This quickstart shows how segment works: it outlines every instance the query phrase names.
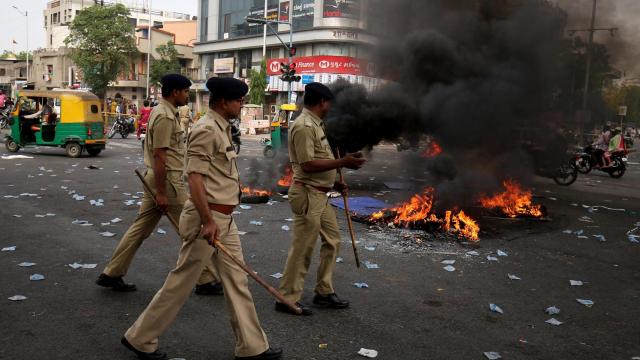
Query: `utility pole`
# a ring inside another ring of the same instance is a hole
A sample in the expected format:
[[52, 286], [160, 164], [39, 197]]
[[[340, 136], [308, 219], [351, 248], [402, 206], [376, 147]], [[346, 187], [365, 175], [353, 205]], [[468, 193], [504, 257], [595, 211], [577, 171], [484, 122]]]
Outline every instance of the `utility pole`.
[[26, 75], [27, 79], [26, 82], [28, 85], [29, 77], [29, 29], [28, 16], [28, 12], [26, 9], [23, 13], [18, 7], [14, 6], [11, 6], [17, 11], [26, 18], [26, 49]]

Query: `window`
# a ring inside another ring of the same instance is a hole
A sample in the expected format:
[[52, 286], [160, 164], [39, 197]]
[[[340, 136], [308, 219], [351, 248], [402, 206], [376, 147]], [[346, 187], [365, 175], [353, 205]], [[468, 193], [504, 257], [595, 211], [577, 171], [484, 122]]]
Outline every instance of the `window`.
[[231, 14], [225, 14], [224, 17], [224, 27], [223, 29], [225, 34], [226, 34], [230, 33], [231, 29]]
[[47, 27], [48, 17], [46, 16], [44, 16], [44, 26]]
[[53, 35], [50, 35], [50, 46], [53, 46]]
[[2, 68], [1, 70], [0, 68], [0, 76], [6, 76], [6, 69]]
[[99, 112], [98, 106], [94, 104], [92, 104], [90, 108], [91, 109], [91, 113], [94, 113], [95, 114]]
[[207, 41], [208, 35], [208, 18], [209, 4], [209, 0], [201, 0], [201, 11], [200, 22], [201, 26], [200, 31], [200, 41]]

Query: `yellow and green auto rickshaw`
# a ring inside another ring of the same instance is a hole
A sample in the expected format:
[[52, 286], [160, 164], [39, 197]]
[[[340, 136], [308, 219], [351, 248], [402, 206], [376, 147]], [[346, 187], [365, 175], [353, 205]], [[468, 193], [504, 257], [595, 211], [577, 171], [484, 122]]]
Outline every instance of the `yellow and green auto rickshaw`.
[[18, 93], [16, 104], [10, 120], [11, 133], [5, 138], [5, 145], [8, 151], [16, 152], [21, 148], [31, 145], [61, 147], [65, 148], [68, 157], [79, 158], [84, 150], [91, 156], [97, 156], [106, 146], [103, 121], [100, 115], [100, 99], [90, 92], [68, 90], [60, 91], [43, 91], [23, 90]]
[[286, 151], [288, 147], [288, 136], [289, 124], [294, 112], [298, 110], [296, 104], [283, 104], [280, 105], [278, 114], [274, 115], [270, 125], [270, 139], [264, 142], [265, 146], [263, 153], [265, 157], [270, 158], [275, 157], [278, 151]]

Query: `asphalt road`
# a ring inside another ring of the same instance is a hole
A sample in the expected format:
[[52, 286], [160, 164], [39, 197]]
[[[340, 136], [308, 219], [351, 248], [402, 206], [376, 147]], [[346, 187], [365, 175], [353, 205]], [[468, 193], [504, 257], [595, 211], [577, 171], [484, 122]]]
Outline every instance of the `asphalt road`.
[[[251, 287], [260, 319], [272, 345], [284, 347], [286, 359], [359, 359], [359, 348], [377, 349], [380, 359], [484, 359], [483, 352], [498, 351], [504, 359], [630, 359], [640, 355], [640, 244], [632, 243], [626, 234], [640, 219], [640, 169], [637, 156], [632, 156], [629, 172], [619, 181], [597, 172], [580, 178], [572, 187], [563, 188], [546, 179], [535, 179], [535, 201], [547, 206], [551, 221], [504, 220], [487, 217], [479, 218], [483, 231], [478, 246], [451, 241], [428, 241], [418, 246], [404, 246], [414, 233], [396, 229], [377, 230], [355, 223], [361, 259], [379, 264], [380, 269], [356, 269], [343, 214], [338, 217], [343, 231], [342, 263], [336, 264], [335, 285], [339, 295], [352, 301], [352, 308], [340, 311], [318, 309], [312, 317], [300, 318], [274, 312], [272, 297], [252, 281]], [[166, 219], [159, 226], [166, 234], [155, 233], [142, 245], [126, 279], [138, 285], [138, 292], [116, 293], [93, 284], [135, 215], [138, 206], [124, 204], [143, 189], [132, 171], [141, 166], [141, 145], [134, 139], [115, 139], [98, 158], [67, 159], [62, 149], [44, 148], [22, 149], [18, 154], [34, 157], [29, 159], [0, 159], [0, 247], [16, 246], [15, 251], [0, 251], [0, 359], [135, 359], [118, 341], [157, 291], [176, 260], [180, 243]], [[222, 297], [192, 296], [160, 342], [171, 358], [199, 359], [232, 359], [234, 340]], [[256, 205], [237, 216], [247, 263], [274, 286], [279, 282], [269, 275], [283, 271], [291, 234], [281, 228], [291, 216], [286, 200], [277, 194], [272, 205]], [[348, 176], [354, 195], [370, 195], [386, 188], [383, 183], [408, 174], [401, 156], [389, 145], [375, 149], [371, 161], [362, 171]], [[258, 140], [246, 138], [239, 162], [244, 180], [251, 176], [272, 182], [274, 165], [264, 161]], [[314, 259], [307, 281], [304, 300], [310, 304], [317, 263]], [[391, 204], [411, 194], [394, 190], [381, 197]], [[443, 270], [444, 259], [456, 260], [454, 273]], [[73, 269], [67, 264], [98, 264], [94, 269]], [[561, 309], [560, 314], [550, 316], [543, 311], [553, 305]], [[495, 255], [498, 249], [509, 255], [488, 262], [487, 255]], [[502, 307], [504, 315], [489, 311], [490, 302]], [[590, 308], [575, 301], [586, 298], [596, 303]], [[562, 322], [559, 327], [544, 323], [552, 317]], [[30, 281], [31, 274], [44, 274], [45, 280]], [[73, 225], [74, 220], [87, 220], [92, 226]], [[367, 282], [369, 289], [353, 287], [354, 282]], [[104, 199], [104, 206], [92, 206], [90, 200]], [[7, 300], [16, 294], [28, 297], [23, 301]], [[571, 286], [569, 280], [583, 280], [584, 286]], [[481, 256], [465, 256], [465, 252], [475, 249]], [[249, 225], [251, 220], [263, 220], [264, 226]], [[510, 280], [506, 274], [518, 275], [522, 280]], [[69, 192], [86, 197], [76, 201]], [[24, 262], [36, 263], [31, 267], [17, 266]], [[106, 224], [117, 217], [123, 220], [115, 224]], [[107, 230], [113, 237], [99, 235]], [[604, 242], [592, 235], [604, 235]], [[582, 205], [611, 208], [586, 208]], [[86, 169], [91, 164], [100, 169]]]

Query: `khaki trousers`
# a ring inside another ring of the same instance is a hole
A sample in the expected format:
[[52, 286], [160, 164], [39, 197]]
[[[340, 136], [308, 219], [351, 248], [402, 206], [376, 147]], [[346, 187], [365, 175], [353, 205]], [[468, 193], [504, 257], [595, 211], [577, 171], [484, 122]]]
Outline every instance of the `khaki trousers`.
[[320, 262], [317, 272], [317, 278], [315, 292], [321, 295], [326, 295], [334, 293], [332, 278], [336, 259], [338, 255], [340, 242], [340, 235], [335, 213], [328, 201], [326, 194], [310, 187], [294, 184], [289, 189], [289, 200], [294, 217], [293, 228], [293, 241], [288, 256], [283, 276], [280, 283], [280, 292], [289, 300], [296, 302], [300, 300], [304, 286], [304, 279], [308, 272], [314, 248], [319, 234], [321, 239]]
[[[208, 244], [204, 238], [199, 236], [202, 221], [192, 201], [187, 201], [180, 219], [180, 231], [183, 241], [176, 267], [169, 274], [164, 284], [141, 315], [125, 334], [128, 341], [139, 351], [152, 352], [158, 348], [158, 338], [171, 324], [186, 301], [203, 267], [211, 260], [218, 270], [223, 287], [227, 308], [230, 314], [231, 324], [236, 338], [235, 355], [241, 357], [255, 356], [267, 350], [269, 346], [266, 336], [260, 325], [251, 294], [248, 287], [247, 274], [225, 254], [214, 252], [214, 248]], [[211, 211], [211, 215], [219, 229], [220, 240], [233, 255], [244, 261], [237, 227], [231, 216]]]
[[[113, 277], [120, 277], [126, 274], [138, 249], [145, 239], [149, 237], [160, 221], [162, 214], [155, 205], [155, 202], [151, 195], [145, 191], [142, 200], [142, 204], [138, 214], [134, 222], [122, 238], [116, 248], [110, 261], [103, 271], [107, 275]], [[167, 194], [169, 202], [168, 212], [174, 219], [178, 220], [182, 211], [184, 203], [187, 199], [186, 191], [181, 178], [182, 173], [177, 171], [169, 171], [167, 174]], [[200, 285], [212, 282], [219, 282], [219, 277], [216, 270], [209, 261], [203, 271], [197, 283]], [[155, 183], [152, 171], [148, 171], [145, 177], [146, 181], [155, 192]]]

